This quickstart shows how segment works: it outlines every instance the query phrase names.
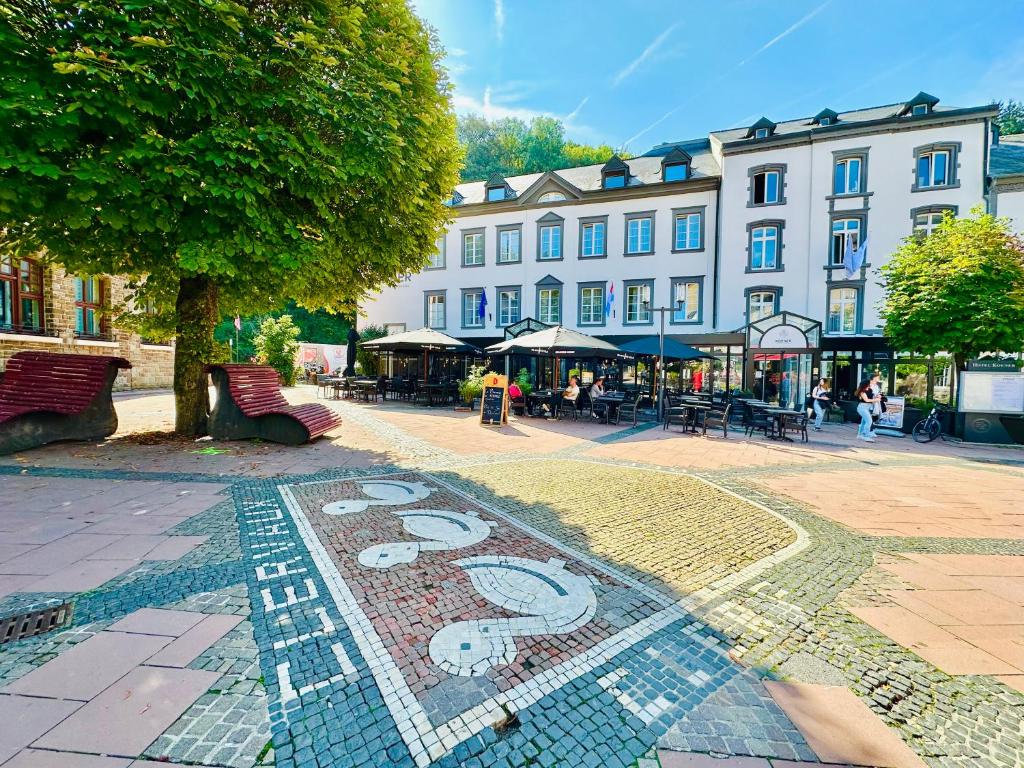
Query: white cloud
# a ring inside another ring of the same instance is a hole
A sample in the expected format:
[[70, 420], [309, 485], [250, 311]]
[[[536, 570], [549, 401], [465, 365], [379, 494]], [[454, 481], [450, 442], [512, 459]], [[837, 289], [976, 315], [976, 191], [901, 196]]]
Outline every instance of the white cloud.
[[615, 75], [612, 81], [612, 86], [617, 86], [637, 71], [663, 44], [679, 25], [677, 24], [666, 29], [659, 35], [645, 48], [641, 54]]
[[741, 61], [737, 66], [740, 67], [746, 64], [787, 37], [805, 24], [821, 12], [831, 4], [832, 0], [825, 0], [827, 1], [818, 6], [810, 12], [776, 36], [763, 45], [747, 58]]
[[681, 109], [681, 107], [677, 107], [669, 111], [653, 122], [648, 125], [637, 133], [627, 139], [623, 142], [623, 146], [628, 148], [633, 142], [646, 134], [665, 121]]
[[468, 51], [464, 49], [460, 48], [451, 48], [447, 50], [447, 56], [454, 58], [460, 58], [464, 57], [468, 55]]
[[568, 124], [572, 123], [589, 100], [590, 96], [585, 96], [576, 107], [576, 108], [565, 117], [564, 122]]
[[503, 41], [503, 37], [505, 22], [505, 16], [503, 0], [494, 0], [494, 15], [495, 33], [499, 43]]
[[479, 114], [490, 120], [494, 120], [511, 117], [528, 122], [534, 118], [542, 116], [555, 117], [560, 117], [549, 111], [538, 110], [504, 101], [494, 102], [492, 87], [486, 86], [481, 100], [469, 95], [456, 92], [453, 96], [453, 105], [457, 112]]

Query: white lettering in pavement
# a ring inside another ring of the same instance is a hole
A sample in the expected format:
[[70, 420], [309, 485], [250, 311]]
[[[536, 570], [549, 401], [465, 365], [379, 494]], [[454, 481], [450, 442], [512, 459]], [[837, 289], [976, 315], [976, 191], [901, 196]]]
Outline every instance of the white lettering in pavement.
[[291, 570], [287, 566], [297, 562], [301, 562], [301, 558], [294, 557], [287, 560], [258, 566], [255, 569], [257, 580], [264, 581], [289, 575], [297, 575], [308, 572], [304, 567]]
[[307, 594], [301, 597], [297, 596], [295, 587], [290, 585], [282, 588], [285, 595], [285, 601], [279, 603], [275, 601], [270, 588], [265, 588], [260, 591], [264, 601], [265, 612], [269, 612], [279, 610], [294, 605], [317, 599], [319, 595], [315, 585], [311, 579], [308, 578], [303, 580]]
[[274, 649], [279, 650], [301, 642], [318, 637], [322, 637], [335, 632], [336, 627], [329, 617], [325, 609], [321, 607], [316, 607], [314, 611], [320, 619], [323, 629], [304, 634], [285, 640], [276, 641], [273, 645]]
[[277, 665], [277, 672], [280, 683], [282, 703], [286, 704], [291, 701], [296, 699], [305, 694], [343, 680], [350, 675], [354, 675], [358, 672], [340, 643], [334, 643], [331, 648], [341, 668], [341, 673], [324, 680], [309, 684], [296, 689], [292, 686], [290, 676], [290, 662], [283, 662]]

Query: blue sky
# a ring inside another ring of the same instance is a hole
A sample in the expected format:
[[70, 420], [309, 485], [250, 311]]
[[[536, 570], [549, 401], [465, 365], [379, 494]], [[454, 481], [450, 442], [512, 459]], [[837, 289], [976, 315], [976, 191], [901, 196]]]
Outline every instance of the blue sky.
[[605, 142], [638, 153], [662, 141], [696, 138], [714, 130], [749, 124], [763, 113], [776, 121], [812, 115], [826, 106], [839, 110], [899, 102], [924, 89], [946, 105], [967, 106], [1008, 99], [1024, 100], [1024, 0], [827, 0], [425, 0], [412, 0], [414, 8], [438, 33], [445, 48], [457, 112], [482, 112], [490, 117], [550, 115], [563, 119], [569, 138], [590, 143]]

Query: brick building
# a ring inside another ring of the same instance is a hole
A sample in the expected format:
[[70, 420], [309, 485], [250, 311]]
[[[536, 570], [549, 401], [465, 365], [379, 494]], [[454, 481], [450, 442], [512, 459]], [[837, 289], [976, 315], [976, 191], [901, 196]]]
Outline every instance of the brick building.
[[119, 373], [115, 389], [154, 388], [171, 387], [173, 379], [174, 344], [148, 342], [135, 333], [114, 326], [102, 311], [104, 307], [115, 309], [126, 301], [125, 279], [120, 277], [78, 277], [69, 274], [59, 265], [47, 265], [35, 260], [0, 257], [0, 369], [15, 352], [25, 350], [121, 356], [129, 360], [133, 368]]

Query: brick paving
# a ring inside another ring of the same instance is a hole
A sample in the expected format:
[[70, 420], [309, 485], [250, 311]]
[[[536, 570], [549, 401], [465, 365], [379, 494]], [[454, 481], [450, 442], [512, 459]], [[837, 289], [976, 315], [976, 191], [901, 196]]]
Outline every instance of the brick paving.
[[[1013, 450], [901, 441], [856, 446], [851, 428], [833, 424], [807, 444], [779, 445], [733, 433], [726, 439], [584, 423], [517, 420], [503, 429], [483, 429], [471, 413], [342, 402], [343, 427], [318, 444], [294, 449], [252, 443], [218, 445], [136, 437], [167, 425], [166, 395], [117, 398], [123, 431], [101, 444], [55, 446], [0, 460], [0, 616], [71, 599], [75, 609], [66, 628], [1, 646], [0, 713], [17, 727], [0, 735], [0, 765], [7, 766], [345, 766], [587, 766], [791, 768], [822, 763], [995, 768], [1024, 765], [1024, 542], [1019, 526], [1024, 454]], [[299, 388], [288, 396], [311, 400], [312, 389]]]

